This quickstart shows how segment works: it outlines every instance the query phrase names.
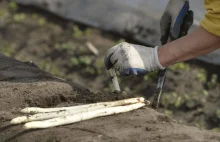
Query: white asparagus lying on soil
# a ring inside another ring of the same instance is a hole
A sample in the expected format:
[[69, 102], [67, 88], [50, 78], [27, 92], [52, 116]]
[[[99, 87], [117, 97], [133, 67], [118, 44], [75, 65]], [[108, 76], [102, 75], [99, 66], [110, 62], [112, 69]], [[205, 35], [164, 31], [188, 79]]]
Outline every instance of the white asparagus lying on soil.
[[137, 104], [133, 104], [124, 106], [120, 106], [105, 108], [91, 111], [87, 112], [84, 112], [76, 114], [60, 117], [52, 119], [41, 121], [35, 121], [26, 123], [24, 126], [25, 129], [29, 129], [46, 128], [53, 127], [62, 125], [69, 124], [82, 121], [84, 120], [88, 120], [93, 118], [97, 118], [98, 117], [111, 115], [121, 113], [131, 111], [142, 107], [145, 106], [145, 103], [135, 103]]
[[[21, 110], [22, 113], [37, 113], [50, 112], [61, 111], [68, 110], [79, 109], [92, 107], [96, 106], [100, 106], [104, 107], [107, 106], [109, 107], [114, 106], [118, 106], [123, 105], [136, 103], [140, 102], [144, 102], [146, 100], [142, 97], [137, 97], [139, 98], [132, 98], [116, 101], [108, 102], [104, 102], [89, 104], [76, 106], [68, 107], [51, 108], [46, 108], [32, 107], [28, 107]], [[151, 103], [149, 102], [149, 101], [145, 103], [147, 104]]]
[[144, 98], [133, 98], [131, 99], [121, 100], [120, 102], [118, 101], [114, 101], [116, 102], [107, 105], [103, 105], [103, 104], [96, 106], [87, 107], [76, 109], [71, 109], [56, 111], [55, 112], [39, 113], [35, 114], [26, 116], [17, 117], [11, 120], [10, 124], [18, 124], [33, 121], [44, 120], [59, 117], [64, 116], [71, 115], [79, 113], [92, 111], [94, 110], [106, 108], [120, 105], [124, 105], [131, 104], [131, 102], [144, 102]]
[[31, 115], [25, 116], [17, 117], [11, 120], [11, 124], [17, 124], [33, 121], [43, 120], [59, 117], [64, 116], [71, 115], [79, 113], [91, 111], [104, 108], [113, 107], [112, 105], [102, 106], [104, 105], [98, 105], [100, 106], [95, 106], [88, 108], [73, 109], [73, 110], [70, 109], [58, 111], [42, 113], [39, 113]]

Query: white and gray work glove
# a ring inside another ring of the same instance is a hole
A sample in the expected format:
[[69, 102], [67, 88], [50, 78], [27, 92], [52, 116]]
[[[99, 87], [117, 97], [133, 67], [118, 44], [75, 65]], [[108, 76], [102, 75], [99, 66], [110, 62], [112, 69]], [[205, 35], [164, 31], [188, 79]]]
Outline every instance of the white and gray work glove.
[[[113, 68], [119, 71], [121, 75], [127, 76], [130, 75], [143, 75], [147, 73], [152, 71], [161, 70], [165, 69], [160, 63], [158, 59], [158, 47], [153, 48], [144, 46], [131, 44], [127, 43], [122, 43], [113, 47], [108, 50], [105, 59], [105, 65], [107, 69]], [[189, 4], [188, 0], [170, 0], [167, 6], [165, 11], [162, 16], [160, 21], [161, 39], [162, 44], [165, 44], [167, 41], [170, 37], [172, 41], [186, 35], [190, 26], [192, 25], [193, 21], [193, 12], [189, 10]]]
[[105, 65], [107, 69], [113, 68], [119, 71], [122, 76], [137, 75], [143, 75], [147, 73], [148, 72], [159, 70], [163, 70], [164, 69], [159, 62], [158, 57], [158, 47], [152, 48], [139, 45], [131, 44], [124, 42], [113, 47], [108, 50], [105, 59]]
[[168, 38], [171, 38], [172, 41], [177, 39], [181, 37], [186, 35], [189, 29], [193, 22], [193, 13], [190, 9], [189, 11], [189, 1], [187, 0], [170, 0], [161, 18], [160, 23], [161, 40], [162, 44], [165, 44], [168, 40]]

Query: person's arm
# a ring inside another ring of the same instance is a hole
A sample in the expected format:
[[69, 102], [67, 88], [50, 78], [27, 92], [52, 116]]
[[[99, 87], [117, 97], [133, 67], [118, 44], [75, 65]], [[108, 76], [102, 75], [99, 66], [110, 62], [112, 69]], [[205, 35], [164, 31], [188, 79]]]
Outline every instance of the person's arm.
[[190, 59], [191, 59], [198, 56], [209, 53], [210, 52], [220, 48], [220, 37], [217, 36], [209, 32], [203, 28], [201, 27], [200, 27], [190, 34], [179, 39], [169, 43], [165, 45], [158, 49], [158, 52], [159, 60], [162, 66], [166, 67], [173, 64]]
[[[144, 74], [152, 71], [161, 70], [170, 65], [196, 57], [210, 52], [220, 48], [220, 0], [205, 0], [205, 8], [208, 10], [204, 19], [201, 23], [201, 27], [200, 27], [190, 34], [186, 35], [188, 30], [185, 31], [184, 29], [188, 29], [192, 22], [193, 18], [193, 12], [189, 10], [189, 4], [188, 0], [170, 0], [167, 6], [165, 11], [162, 16], [160, 23], [161, 41], [164, 45], [169, 37], [171, 39], [175, 41], [166, 44], [158, 49], [158, 45], [154, 48], [147, 47], [139, 45], [124, 43], [119, 44], [113, 47], [108, 50], [104, 62], [107, 69], [113, 68], [121, 72], [119, 73], [124, 76], [133, 75], [144, 75]], [[179, 37], [183, 37], [179, 39]]]
[[[204, 0], [204, 6], [206, 10], [206, 14], [203, 21], [201, 22], [201, 26], [197, 30], [190, 34], [182, 38], [172, 42], [165, 45], [160, 48], [158, 52], [159, 60], [162, 66], [168, 66], [177, 62], [179, 62], [194, 58], [201, 55], [206, 54], [220, 48], [220, 1], [218, 0]], [[170, 3], [180, 3], [181, 1], [170, 0]], [[167, 11], [172, 11], [173, 8], [176, 8], [171, 6]], [[161, 30], [162, 32], [162, 37], [163, 35], [163, 30]], [[164, 25], [160, 26], [164, 28]], [[164, 22], [163, 18], [162, 19]]]

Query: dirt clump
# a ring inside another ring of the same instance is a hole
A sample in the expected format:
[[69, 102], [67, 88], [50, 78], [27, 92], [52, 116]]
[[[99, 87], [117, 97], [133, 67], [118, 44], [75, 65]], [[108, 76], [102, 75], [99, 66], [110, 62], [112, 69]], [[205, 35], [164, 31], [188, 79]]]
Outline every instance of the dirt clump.
[[[219, 92], [220, 90], [220, 70], [219, 66], [214, 66], [194, 61], [177, 64], [169, 68], [161, 100], [160, 113], [148, 108], [122, 114], [94, 119], [79, 123], [42, 130], [24, 131], [21, 125], [9, 125], [10, 120], [15, 117], [20, 115], [19, 110], [28, 106], [51, 107], [67, 106], [104, 101], [116, 100], [136, 96], [144, 96], [149, 99], [154, 93], [156, 86], [157, 77], [153, 72], [142, 77], [117, 78], [119, 79], [121, 89], [126, 91], [128, 95], [121, 93], [111, 93], [113, 88], [110, 77], [104, 66], [103, 61], [106, 51], [111, 47], [125, 40], [120, 37], [77, 23], [65, 20], [44, 11], [37, 9], [19, 6], [12, 2], [4, 1], [0, 1], [0, 52], [18, 60], [1, 56], [0, 69], [0, 141], [34, 141], [32, 142], [58, 141], [145, 141], [219, 141], [219, 133], [201, 130], [199, 128], [220, 131], [220, 100]], [[100, 54], [96, 57], [86, 46], [85, 42], [90, 42], [98, 49]], [[4, 64], [8, 60], [12, 64]], [[184, 125], [192, 125], [197, 127], [190, 127]], [[135, 43], [133, 40], [128, 42]], [[60, 78], [68, 79], [68, 81]]]
[[[0, 82], [0, 129], [0, 142], [37, 142], [60, 141], [64, 142], [75, 141], [89, 142], [90, 141], [104, 141], [108, 142], [113, 141], [121, 142], [126, 141], [177, 141], [219, 141], [220, 137], [219, 133], [200, 130], [195, 127], [191, 127], [179, 124], [169, 117], [154, 110], [148, 107], [143, 108], [135, 111], [111, 116], [94, 119], [82, 122], [48, 129], [32, 130], [24, 130], [21, 125], [12, 125], [8, 122], [13, 118], [20, 115], [19, 110], [25, 107], [31, 106], [46, 107], [66, 106], [75, 105], [83, 103], [92, 103], [102, 101], [110, 101], [134, 97], [134, 95], [130, 95], [123, 93], [94, 93], [83, 87], [74, 83], [60, 79], [33, 66], [27, 66], [25, 63], [17, 61], [15, 65], [8, 68], [8, 72], [16, 72], [21, 68], [18, 66], [26, 66], [23, 71], [28, 72], [27, 78], [20, 79], [18, 74], [6, 74], [6, 78]], [[15, 61], [15, 60], [2, 55], [2, 58], [8, 59], [8, 64]], [[41, 74], [41, 77], [36, 78], [36, 74]], [[50, 78], [43, 78], [45, 73]], [[13, 78], [9, 76], [12, 75]]]

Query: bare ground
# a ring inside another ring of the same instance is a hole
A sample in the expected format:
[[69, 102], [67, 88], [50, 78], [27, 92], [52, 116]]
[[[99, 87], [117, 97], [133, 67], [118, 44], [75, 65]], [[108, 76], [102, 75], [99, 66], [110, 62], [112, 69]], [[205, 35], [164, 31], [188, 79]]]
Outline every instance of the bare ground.
[[[154, 91], [156, 83], [156, 78], [154, 74], [149, 74], [144, 77], [138, 78], [120, 78], [120, 85], [129, 95], [108, 93], [112, 91], [112, 85], [108, 74], [103, 65], [103, 60], [106, 50], [120, 41], [120, 37], [68, 21], [62, 19], [56, 16], [32, 8], [22, 7], [17, 10], [14, 6], [9, 4], [5, 1], [0, 1], [0, 52], [8, 56], [13, 57], [22, 61], [27, 61], [31, 60], [42, 69], [55, 75], [64, 78], [68, 78], [68, 82], [53, 76], [46, 72], [38, 74], [34, 78], [30, 72], [16, 73], [9, 75], [21, 75], [18, 78], [1, 76], [4, 72], [0, 72], [0, 141], [84, 141], [178, 141], [220, 141], [219, 133], [201, 130], [197, 128], [210, 129], [219, 131], [220, 123], [219, 97], [220, 85], [220, 70], [219, 66], [214, 66], [202, 63], [196, 61], [192, 61], [174, 66], [169, 69], [159, 112], [168, 114], [166, 115], [159, 113], [149, 108], [142, 109], [128, 113], [107, 117], [100, 118], [74, 124], [49, 129], [32, 131], [24, 131], [21, 125], [12, 126], [8, 123], [12, 118], [19, 115], [18, 110], [27, 106], [34, 106], [49, 107], [74, 105], [80, 103], [86, 103], [113, 100], [136, 96], [143, 96], [150, 98]], [[98, 56], [94, 56], [88, 49], [85, 44], [88, 40], [93, 43], [100, 53]], [[30, 63], [26, 63], [24, 68], [27, 68], [34, 65]], [[35, 68], [30, 71], [39, 72], [39, 68]], [[5, 65], [1, 58], [0, 68]], [[168, 115], [176, 119], [177, 123], [167, 116]], [[189, 127], [184, 125], [192, 125], [197, 127]], [[32, 76], [31, 78], [23, 79], [28, 76]], [[13, 65], [4, 69], [10, 69]]]
[[[95, 94], [86, 90], [65, 83], [49, 80], [50, 81], [24, 82], [9, 82], [5, 81], [0, 83], [1, 98], [0, 103], [1, 122], [0, 123], [0, 141], [34, 142], [59, 141], [65, 142], [72, 141], [80, 141], [84, 142], [89, 141], [159, 141], [210, 141], [219, 141], [220, 137], [219, 133], [215, 132], [202, 131], [195, 127], [191, 127], [179, 124], [166, 115], [159, 113], [148, 107], [128, 113], [105, 117], [95, 119], [64, 126], [42, 130], [32, 130], [28, 131], [23, 129], [21, 125], [10, 125], [9, 123], [12, 118], [19, 115], [19, 110], [24, 107], [31, 106], [49, 107], [75, 105], [73, 104], [85, 102], [89, 103], [99, 101], [115, 100], [132, 96], [121, 96], [120, 94], [106, 93], [101, 93]], [[77, 88], [77, 92], [72, 88]]]
[[5, 142], [10, 141], [23, 142], [27, 141], [28, 142], [60, 141], [64, 142], [73, 141], [122, 141], [182, 141], [220, 141], [220, 133], [201, 130], [195, 127], [191, 127], [177, 124], [175, 120], [148, 107], [127, 113], [112, 116], [104, 117], [68, 125], [41, 130], [24, 130], [21, 125], [10, 125], [10, 120], [15, 117], [21, 115], [18, 110], [29, 106], [46, 107], [67, 106], [85, 103], [91, 103], [103, 101], [110, 101], [133, 97], [135, 96], [122, 93], [93, 93], [81, 86], [71, 82], [67, 82], [41, 70], [33, 64], [22, 62], [20, 62], [2, 55], [0, 55], [1, 61], [5, 61], [0, 63], [0, 73], [2, 76], [0, 84], [0, 141]]

